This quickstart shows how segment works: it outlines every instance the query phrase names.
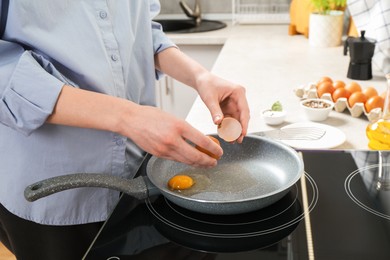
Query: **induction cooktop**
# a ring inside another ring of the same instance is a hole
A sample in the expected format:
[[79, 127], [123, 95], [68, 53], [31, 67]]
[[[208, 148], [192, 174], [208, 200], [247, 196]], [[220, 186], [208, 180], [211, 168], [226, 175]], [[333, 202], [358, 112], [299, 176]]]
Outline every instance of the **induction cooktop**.
[[[138, 200], [122, 194], [120, 201], [86, 253], [84, 259], [107, 259], [111, 260], [128, 259], [243, 259], [247, 260], [256, 259], [285, 259], [312, 260], [316, 259], [331, 260], [338, 259], [343, 260], [390, 259], [390, 195], [389, 178], [390, 166], [387, 162], [390, 157], [390, 152], [378, 151], [343, 151], [339, 150], [323, 151], [302, 150], [305, 172], [300, 179], [282, 199], [263, 209], [243, 214], [221, 216], [198, 213], [179, 207], [161, 196], [154, 196], [144, 200]], [[146, 157], [143, 164], [138, 171], [138, 175], [145, 174], [145, 168], [149, 157]]]

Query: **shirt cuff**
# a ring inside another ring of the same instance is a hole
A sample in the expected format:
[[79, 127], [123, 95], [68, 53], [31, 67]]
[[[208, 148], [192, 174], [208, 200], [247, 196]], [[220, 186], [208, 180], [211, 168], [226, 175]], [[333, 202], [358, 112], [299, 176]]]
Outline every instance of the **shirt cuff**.
[[0, 102], [0, 117], [2, 123], [27, 136], [46, 122], [48, 116], [52, 113], [64, 83], [58, 78], [51, 74], [59, 73], [55, 69], [52, 64], [40, 56], [35, 55], [31, 52], [25, 52], [21, 57], [4, 92]]

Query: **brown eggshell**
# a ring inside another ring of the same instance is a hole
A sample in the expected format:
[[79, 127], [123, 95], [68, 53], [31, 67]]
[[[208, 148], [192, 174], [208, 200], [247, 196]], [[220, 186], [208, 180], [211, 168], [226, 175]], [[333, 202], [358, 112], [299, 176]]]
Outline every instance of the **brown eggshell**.
[[232, 142], [238, 139], [240, 136], [242, 132], [242, 127], [239, 121], [231, 117], [225, 117], [222, 121], [217, 130], [218, 134], [219, 137], [228, 142]]

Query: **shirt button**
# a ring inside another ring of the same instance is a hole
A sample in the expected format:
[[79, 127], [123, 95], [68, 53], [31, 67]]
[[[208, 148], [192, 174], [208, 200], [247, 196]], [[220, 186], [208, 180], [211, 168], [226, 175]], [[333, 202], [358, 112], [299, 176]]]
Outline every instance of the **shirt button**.
[[118, 60], [118, 56], [114, 54], [112, 56], [111, 54], [111, 58], [113, 61], [117, 61]]
[[122, 140], [117, 140], [116, 143], [118, 146], [123, 145], [124, 141]]
[[105, 11], [100, 11], [99, 14], [100, 18], [103, 19], [107, 18], [107, 12]]

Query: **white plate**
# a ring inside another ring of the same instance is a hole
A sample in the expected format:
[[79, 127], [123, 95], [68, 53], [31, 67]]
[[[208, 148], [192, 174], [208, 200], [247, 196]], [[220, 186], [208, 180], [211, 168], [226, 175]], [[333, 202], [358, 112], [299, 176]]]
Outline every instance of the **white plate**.
[[280, 129], [295, 127], [317, 127], [326, 130], [326, 134], [317, 140], [282, 140], [280, 141], [294, 148], [301, 149], [328, 149], [336, 147], [342, 144], [346, 141], [346, 135], [340, 130], [334, 127], [328, 125], [317, 123], [306, 122], [302, 123], [296, 123], [288, 125]]

